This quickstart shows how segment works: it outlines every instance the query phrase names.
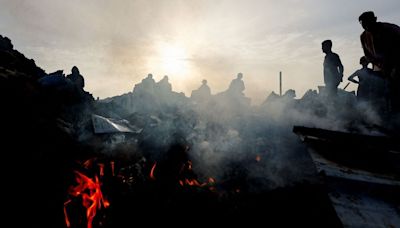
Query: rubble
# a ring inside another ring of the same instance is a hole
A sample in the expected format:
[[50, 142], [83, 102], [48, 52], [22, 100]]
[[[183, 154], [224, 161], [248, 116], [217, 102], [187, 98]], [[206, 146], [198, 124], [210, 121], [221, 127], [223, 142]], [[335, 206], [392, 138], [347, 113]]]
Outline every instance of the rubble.
[[[32, 188], [29, 193], [34, 196], [30, 204], [36, 206], [27, 216], [30, 226], [47, 227], [65, 227], [62, 206], [66, 201], [68, 187], [74, 184], [74, 170], [85, 170], [85, 176], [92, 177], [98, 170], [86, 168], [85, 162], [89, 160], [94, 164], [103, 164], [104, 174], [100, 183], [96, 182], [109, 201], [110, 207], [101, 212], [101, 216], [91, 217], [93, 227], [126, 227], [149, 222], [167, 216], [166, 225], [185, 226], [184, 220], [196, 221], [207, 218], [222, 222], [247, 222], [251, 225], [261, 223], [268, 225], [319, 227], [342, 227], [342, 223], [334, 209], [316, 168], [306, 148], [290, 130], [295, 125], [317, 126], [334, 131], [340, 129], [359, 134], [369, 131], [373, 127], [396, 135], [396, 129], [377, 128], [384, 122], [371, 106], [359, 106], [353, 93], [339, 91], [340, 99], [333, 104], [328, 102], [322, 91], [311, 91], [297, 100], [294, 91], [287, 92], [285, 96], [279, 96], [274, 93], [259, 107], [250, 106], [250, 99], [243, 94], [244, 87], [229, 89], [219, 94], [207, 94], [208, 100], [199, 97], [191, 99], [180, 93], [174, 92], [166, 79], [157, 84], [150, 76], [135, 86], [132, 92], [107, 99], [95, 101], [90, 93], [85, 91], [83, 81], [73, 80], [61, 70], [48, 74], [15, 50], [7, 38], [0, 37], [0, 61], [1, 98], [5, 105], [1, 120], [5, 133], [5, 154], [13, 155], [9, 161], [16, 162], [20, 168], [11, 185], [18, 189]], [[86, 224], [78, 208], [74, 218], [73, 211], [69, 222]], [[387, 146], [386, 141], [373, 140], [365, 145]], [[19, 196], [16, 205], [27, 204]]]

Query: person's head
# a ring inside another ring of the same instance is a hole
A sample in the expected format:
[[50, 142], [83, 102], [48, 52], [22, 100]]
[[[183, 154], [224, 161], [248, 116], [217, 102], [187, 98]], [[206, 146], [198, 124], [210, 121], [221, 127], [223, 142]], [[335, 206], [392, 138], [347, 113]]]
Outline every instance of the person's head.
[[359, 17], [359, 21], [363, 28], [367, 31], [371, 31], [373, 30], [375, 26], [377, 21], [377, 17], [375, 16], [373, 11], [369, 11], [362, 13]]
[[75, 66], [73, 66], [71, 70], [72, 74], [79, 74], [79, 69]]
[[147, 77], [147, 78], [152, 79], [153, 77], [153, 76], [150, 72]]
[[243, 74], [242, 73], [238, 73], [237, 76], [238, 79], [242, 79], [243, 78]]
[[166, 74], [163, 78], [163, 80], [169, 81], [167, 80], [169, 79], [167, 75]]
[[326, 40], [322, 42], [322, 49], [323, 53], [327, 53], [331, 52], [332, 45], [332, 41], [330, 40]]
[[360, 58], [360, 62], [359, 62], [362, 66], [366, 67], [369, 63], [369, 62], [365, 56], [364, 56]]
[[202, 82], [202, 84], [206, 85], [207, 84], [207, 80], [203, 79]]
[[290, 89], [286, 91], [284, 95], [286, 97], [291, 98], [295, 98], [296, 97], [296, 93], [295, 90], [291, 89]]

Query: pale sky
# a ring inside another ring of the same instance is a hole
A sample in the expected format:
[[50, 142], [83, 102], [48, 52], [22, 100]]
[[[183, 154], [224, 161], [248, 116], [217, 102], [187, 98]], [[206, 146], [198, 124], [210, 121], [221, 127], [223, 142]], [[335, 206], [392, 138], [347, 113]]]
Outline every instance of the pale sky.
[[[342, 88], [347, 84], [347, 76], [360, 68], [359, 58], [363, 55], [359, 39], [362, 29], [358, 21], [358, 16], [365, 11], [373, 10], [380, 21], [388, 22], [400, 25], [400, 0], [394, 0], [211, 0], [0, 0], [0, 34], [9, 37], [13, 42], [15, 48], [33, 60], [48, 73], [61, 69], [67, 74], [75, 64], [87, 81], [85, 89], [97, 97], [103, 98], [127, 93], [149, 73], [153, 74], [156, 81], [160, 80], [164, 75], [168, 75], [174, 91], [183, 92], [189, 97], [192, 90], [200, 86], [202, 79], [207, 79], [213, 94], [224, 91], [238, 72], [242, 72], [246, 88], [245, 93], [256, 104], [265, 99], [271, 91], [279, 92], [278, 74], [283, 71], [283, 90], [296, 89], [298, 99], [309, 89], [317, 89], [317, 85], [323, 85], [322, 66], [324, 55], [321, 50], [321, 42], [327, 38], [333, 41], [333, 51], [339, 54], [345, 69], [344, 81], [338, 86]], [[347, 90], [356, 89], [353, 83]]]

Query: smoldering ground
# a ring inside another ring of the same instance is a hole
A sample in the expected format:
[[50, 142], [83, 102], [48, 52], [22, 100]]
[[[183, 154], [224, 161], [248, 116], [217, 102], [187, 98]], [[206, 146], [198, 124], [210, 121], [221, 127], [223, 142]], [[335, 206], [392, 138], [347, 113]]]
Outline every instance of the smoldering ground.
[[[202, 180], [212, 177], [221, 183], [227, 183], [233, 179], [240, 179], [246, 185], [247, 191], [263, 191], [292, 185], [298, 183], [315, 181], [315, 170], [306, 148], [292, 131], [293, 126], [306, 126], [334, 130], [355, 132], [365, 134], [382, 134], [373, 127], [380, 126], [384, 123], [376, 107], [366, 102], [358, 102], [354, 94], [342, 90], [335, 101], [329, 100], [324, 95], [311, 90], [300, 99], [295, 99], [295, 94], [290, 93], [280, 96], [272, 93], [265, 99], [264, 103], [258, 106], [251, 106], [248, 99], [242, 94], [233, 94], [228, 91], [210, 96], [206, 99], [196, 100], [172, 91], [162, 93], [155, 91], [151, 93], [134, 91], [124, 95], [104, 100], [99, 103], [99, 113], [109, 117], [126, 118], [131, 125], [144, 129], [135, 139], [136, 150], [125, 151], [125, 153], [134, 153], [139, 151], [148, 158], [157, 160], [169, 155], [167, 151], [173, 144], [183, 144], [188, 146], [188, 157], [193, 163], [193, 169]], [[115, 108], [110, 111], [110, 104]]]

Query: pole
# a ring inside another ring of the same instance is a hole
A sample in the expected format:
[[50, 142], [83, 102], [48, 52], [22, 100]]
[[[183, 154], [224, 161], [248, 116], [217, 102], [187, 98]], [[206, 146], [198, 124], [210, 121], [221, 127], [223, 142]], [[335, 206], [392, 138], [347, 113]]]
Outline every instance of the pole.
[[347, 88], [350, 83], [349, 81], [343, 89], [344, 90]]
[[279, 95], [282, 96], [282, 73], [280, 70], [279, 75]]

